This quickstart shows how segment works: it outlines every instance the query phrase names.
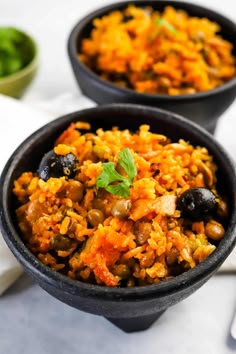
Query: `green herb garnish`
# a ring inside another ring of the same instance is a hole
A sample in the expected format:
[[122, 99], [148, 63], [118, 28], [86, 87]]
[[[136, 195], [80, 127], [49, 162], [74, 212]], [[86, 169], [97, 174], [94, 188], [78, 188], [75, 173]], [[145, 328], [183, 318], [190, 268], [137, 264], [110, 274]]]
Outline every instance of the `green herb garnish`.
[[22, 32], [14, 28], [8, 27], [0, 27], [0, 77], [4, 77], [12, 74], [20, 70], [26, 66], [32, 59], [34, 54], [33, 44], [31, 40]]
[[124, 148], [119, 154], [119, 158], [118, 163], [125, 171], [127, 175], [127, 177], [122, 176], [116, 171], [115, 166], [113, 162], [102, 163], [103, 171], [98, 175], [96, 183], [96, 187], [103, 188], [112, 194], [119, 196], [127, 197], [130, 193], [129, 189], [133, 182], [135, 175], [136, 177], [137, 171], [134, 162], [133, 156], [128, 148]]
[[155, 23], [159, 26], [161, 27], [161, 26], [165, 27], [171, 32], [175, 34], [177, 34], [177, 31], [174, 26], [171, 25], [168, 21], [163, 18], [159, 18]]

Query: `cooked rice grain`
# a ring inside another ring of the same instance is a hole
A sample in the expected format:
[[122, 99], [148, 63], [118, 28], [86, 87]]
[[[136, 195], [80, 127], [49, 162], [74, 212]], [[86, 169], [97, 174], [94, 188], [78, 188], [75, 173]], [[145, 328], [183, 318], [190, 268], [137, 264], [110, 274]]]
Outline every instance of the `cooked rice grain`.
[[220, 36], [220, 26], [206, 18], [190, 17], [185, 11], [176, 9], [170, 6], [165, 7], [162, 14], [150, 7], [142, 8], [130, 5], [122, 11], [114, 11], [100, 18], [96, 18], [93, 22], [94, 28], [91, 32], [89, 38], [83, 39], [79, 55], [80, 60], [103, 79], [107, 80], [122, 87], [132, 88], [136, 91], [141, 93], [177, 95], [186, 94], [193, 94], [214, 89], [236, 76], [235, 58], [232, 53], [233, 45]]
[[[24, 172], [14, 183], [14, 193], [21, 205], [16, 212], [23, 239], [28, 248], [46, 265], [76, 280], [115, 287], [154, 284], [182, 273], [194, 267], [215, 250], [215, 242], [208, 238], [205, 231], [206, 223], [213, 219], [191, 221], [183, 218], [176, 206], [176, 200], [184, 191], [194, 187], [206, 187], [216, 194], [219, 205], [226, 205], [216, 190], [216, 165], [205, 147], [195, 146], [181, 139], [177, 142], [171, 142], [169, 138], [159, 134], [150, 133], [148, 125], [142, 125], [137, 133], [132, 133], [128, 130], [121, 131], [117, 127], [107, 131], [100, 129], [95, 134], [90, 132], [82, 134], [79, 129], [90, 129], [88, 123], [77, 122], [72, 124], [57, 140], [54, 151], [62, 155], [72, 152], [77, 156], [80, 166], [74, 179], [69, 179], [65, 176], [44, 181], [38, 177], [37, 172]], [[117, 162], [119, 152], [124, 148], [130, 148], [137, 169], [137, 173], [127, 198], [116, 196], [96, 186], [96, 180], [102, 169], [102, 162]], [[112, 216], [111, 211], [116, 201], [124, 199], [129, 200], [132, 205], [126, 217]], [[100, 211], [96, 216], [103, 215], [102, 221], [96, 226], [89, 224], [88, 213], [95, 209]], [[74, 188], [78, 188], [80, 193], [76, 194]]]

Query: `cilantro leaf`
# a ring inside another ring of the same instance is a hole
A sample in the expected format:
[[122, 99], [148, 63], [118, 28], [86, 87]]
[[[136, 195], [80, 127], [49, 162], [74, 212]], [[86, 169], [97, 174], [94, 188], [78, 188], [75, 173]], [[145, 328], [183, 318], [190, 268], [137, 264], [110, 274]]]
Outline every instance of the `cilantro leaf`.
[[130, 185], [127, 181], [123, 181], [123, 182], [113, 185], [111, 185], [107, 186], [106, 190], [110, 193], [115, 195], [120, 196], [126, 197], [130, 195], [130, 193], [129, 189]]
[[119, 158], [118, 162], [121, 167], [123, 167], [127, 174], [131, 182], [133, 182], [133, 180], [137, 173], [136, 166], [135, 166], [133, 157], [129, 149], [128, 148], [124, 148], [119, 154]]
[[159, 18], [156, 22], [157, 25], [161, 27], [162, 26], [166, 27], [168, 30], [175, 34], [177, 34], [177, 31], [175, 27], [171, 25], [168, 21], [163, 18]]
[[112, 162], [103, 163], [102, 165], [103, 169], [97, 178], [96, 183], [97, 188], [103, 188], [112, 194], [120, 196], [127, 197], [130, 193], [129, 188], [132, 184], [135, 176], [136, 176], [137, 172], [132, 155], [129, 149], [125, 148], [118, 154], [119, 158], [118, 162], [125, 171], [128, 177], [124, 177], [117, 172], [115, 168], [115, 164]]
[[125, 178], [119, 174], [115, 169], [114, 164], [113, 162], [102, 163], [103, 170], [100, 174], [97, 179], [96, 184], [98, 187], [103, 188], [107, 187], [110, 183], [118, 181], [121, 181]]

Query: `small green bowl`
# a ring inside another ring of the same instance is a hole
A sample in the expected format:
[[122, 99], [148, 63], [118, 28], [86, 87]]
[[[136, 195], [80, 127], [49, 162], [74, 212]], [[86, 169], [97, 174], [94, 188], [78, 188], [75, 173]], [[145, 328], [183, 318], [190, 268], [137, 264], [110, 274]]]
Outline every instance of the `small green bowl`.
[[25, 35], [27, 40], [32, 48], [32, 57], [29, 63], [24, 67], [18, 71], [2, 78], [0, 78], [0, 94], [10, 96], [16, 98], [20, 98], [23, 94], [35, 76], [37, 70], [38, 64], [38, 48], [36, 43], [32, 37], [23, 31], [16, 29]]

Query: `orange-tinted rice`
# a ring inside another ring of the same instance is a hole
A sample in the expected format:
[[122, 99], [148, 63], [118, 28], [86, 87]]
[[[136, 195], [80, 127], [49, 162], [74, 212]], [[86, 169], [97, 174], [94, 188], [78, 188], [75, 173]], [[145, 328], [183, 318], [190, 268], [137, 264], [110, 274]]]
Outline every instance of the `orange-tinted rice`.
[[100, 18], [96, 18], [93, 22], [94, 28], [91, 32], [89, 38], [83, 39], [79, 55], [80, 60], [104, 79], [123, 87], [131, 88], [141, 93], [177, 95], [184, 94], [191, 94], [211, 90], [221, 85], [234, 77], [236, 73], [235, 58], [232, 53], [233, 45], [220, 36], [220, 26], [206, 18], [201, 18], [190, 16], [183, 10], [177, 10], [170, 6], [166, 6], [163, 12], [154, 11], [152, 7], [141, 8], [131, 5], [122, 11], [114, 11]]
[[[120, 285], [128, 287], [158, 283], [193, 268], [214, 251], [216, 247], [216, 242], [207, 230], [209, 223], [214, 222], [223, 229], [220, 219], [214, 221], [211, 216], [206, 220], [195, 221], [185, 220], [176, 206], [176, 198], [191, 187], [208, 187], [217, 197], [218, 205], [222, 206], [219, 215], [226, 214], [227, 206], [216, 190], [216, 165], [205, 147], [194, 146], [183, 140], [172, 142], [164, 135], [150, 133], [148, 125], [142, 125], [137, 133], [132, 133], [128, 130], [122, 131], [115, 127], [111, 130], [98, 129], [96, 133], [80, 133], [81, 129], [91, 129], [88, 123], [78, 122], [70, 125], [55, 143], [54, 152], [61, 156], [71, 152], [78, 158], [80, 166], [74, 179], [69, 179], [65, 176], [58, 178], [50, 178], [46, 181], [39, 178], [37, 172], [25, 172], [15, 181], [13, 193], [17, 196], [20, 206], [16, 212], [23, 239], [28, 248], [46, 265], [76, 280], [115, 287]], [[130, 148], [137, 170], [133, 185], [127, 198], [116, 196], [96, 186], [96, 180], [102, 169], [102, 162], [111, 161], [117, 165], [118, 153], [124, 148]], [[132, 205], [126, 217], [112, 216], [112, 209], [117, 202], [125, 198]], [[105, 219], [96, 226], [90, 224], [88, 216], [91, 209], [100, 210]]]

